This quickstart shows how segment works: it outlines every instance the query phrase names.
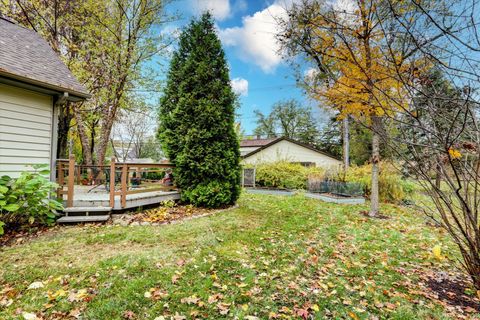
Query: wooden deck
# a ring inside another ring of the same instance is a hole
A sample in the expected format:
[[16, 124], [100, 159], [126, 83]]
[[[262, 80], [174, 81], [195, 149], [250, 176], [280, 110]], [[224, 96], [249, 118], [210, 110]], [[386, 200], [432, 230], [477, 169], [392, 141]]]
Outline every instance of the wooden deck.
[[[158, 178], [164, 175], [166, 171], [173, 167], [170, 163], [118, 163], [112, 158], [110, 164], [99, 166], [85, 166], [75, 164], [74, 157], [67, 160], [57, 160], [57, 183], [59, 184], [58, 197], [64, 200], [64, 217], [57, 221], [62, 222], [79, 222], [104, 221], [112, 211], [131, 209], [160, 203], [167, 200], [175, 200], [180, 199], [180, 192], [175, 186], [167, 186]], [[152, 174], [157, 178], [152, 178]]]
[[[148, 205], [157, 204], [167, 200], [176, 200], [180, 199], [180, 192], [176, 190], [174, 191], [162, 191], [156, 190], [152, 191], [148, 191], [148, 189], [142, 190], [134, 190], [137, 191], [143, 191], [141, 192], [132, 193], [126, 195], [126, 201], [125, 206], [122, 206], [120, 197], [115, 198], [113, 207], [110, 203], [110, 193], [105, 190], [103, 186], [91, 187], [93, 186], [74, 186], [74, 192], [73, 205], [70, 207], [77, 208], [96, 208], [94, 207], [109, 208], [111, 211], [129, 209]], [[65, 207], [67, 203], [67, 195], [63, 195]], [[67, 212], [69, 207], [67, 207]]]

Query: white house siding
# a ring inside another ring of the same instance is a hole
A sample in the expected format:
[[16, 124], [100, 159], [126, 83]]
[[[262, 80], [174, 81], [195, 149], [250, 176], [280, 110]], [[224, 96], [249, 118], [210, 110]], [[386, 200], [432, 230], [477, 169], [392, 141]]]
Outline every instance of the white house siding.
[[21, 171], [34, 170], [28, 165], [37, 164], [50, 164], [52, 155], [53, 102], [51, 96], [45, 95], [14, 87], [0, 84], [0, 175], [8, 175], [13, 177], [17, 177]]
[[297, 162], [308, 162], [315, 163], [316, 167], [331, 168], [337, 168], [341, 165], [341, 161], [297, 144], [284, 140], [282, 140], [248, 157], [243, 159], [243, 164], [254, 164], [280, 161]]

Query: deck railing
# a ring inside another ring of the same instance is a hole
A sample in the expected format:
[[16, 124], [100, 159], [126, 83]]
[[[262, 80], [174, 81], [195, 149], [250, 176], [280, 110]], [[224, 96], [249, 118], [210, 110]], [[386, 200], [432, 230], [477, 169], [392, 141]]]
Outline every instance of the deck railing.
[[74, 203], [75, 190], [75, 186], [83, 185], [92, 187], [86, 192], [90, 192], [100, 188], [105, 188], [103, 192], [109, 194], [109, 206], [114, 209], [116, 197], [120, 196], [120, 207], [125, 209], [127, 201], [127, 195], [134, 194], [157, 191], [172, 191], [177, 189], [171, 180], [165, 183], [164, 178], [166, 170], [174, 168], [174, 165], [167, 163], [130, 163], [116, 162], [116, 158], [112, 158], [109, 165], [92, 166], [84, 165], [77, 165], [73, 156], [68, 159], [57, 159], [57, 182], [59, 186], [57, 193], [58, 197], [63, 199], [66, 194], [66, 207], [73, 207]]

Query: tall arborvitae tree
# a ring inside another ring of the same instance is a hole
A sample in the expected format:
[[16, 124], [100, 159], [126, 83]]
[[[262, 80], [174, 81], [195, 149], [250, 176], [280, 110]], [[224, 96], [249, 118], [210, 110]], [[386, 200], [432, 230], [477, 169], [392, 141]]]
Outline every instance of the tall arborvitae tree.
[[234, 203], [239, 196], [240, 186], [239, 146], [234, 127], [235, 97], [230, 84], [229, 73], [223, 49], [216, 33], [212, 16], [206, 12], [197, 20], [193, 20], [180, 36], [179, 49], [174, 53], [171, 63], [165, 93], [160, 102], [159, 119], [159, 138], [167, 156], [175, 166], [174, 176], [177, 186], [182, 189], [182, 199], [187, 202], [206, 207], [217, 207]]

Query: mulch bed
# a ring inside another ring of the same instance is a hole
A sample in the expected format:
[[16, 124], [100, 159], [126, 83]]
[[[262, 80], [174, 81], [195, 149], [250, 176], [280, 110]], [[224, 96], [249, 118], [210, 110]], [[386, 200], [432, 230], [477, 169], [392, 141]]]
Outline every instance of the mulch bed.
[[0, 237], [0, 248], [6, 246], [10, 246], [15, 244], [19, 244], [24, 242], [38, 237], [48, 232], [53, 227], [43, 226], [35, 226], [27, 230], [10, 230]]
[[369, 211], [367, 211], [363, 210], [365, 211], [360, 211], [359, 213], [364, 216], [368, 218], [374, 219], [387, 220], [392, 218], [389, 216], [384, 215], [380, 214], [380, 213], [375, 216], [371, 216], [369, 215]]
[[446, 314], [456, 319], [471, 319], [473, 315], [477, 315], [480, 311], [480, 301], [475, 293], [476, 291], [471, 284], [467, 275], [460, 270], [447, 272], [442, 270], [427, 268], [418, 268], [411, 270], [407, 273], [405, 269], [399, 268], [397, 271], [405, 275], [418, 275], [418, 281], [412, 281], [408, 280], [405, 284], [410, 294], [420, 295], [430, 300], [436, 304], [443, 306]]
[[214, 214], [227, 210], [237, 207], [233, 206], [217, 209], [211, 209], [199, 208], [187, 205], [176, 205], [172, 207], [157, 207], [145, 210], [139, 213], [133, 214], [112, 215], [112, 223], [119, 225], [157, 225], [173, 223]]
[[468, 290], [473, 291], [470, 284], [465, 276], [448, 274], [444, 272], [439, 272], [434, 275], [426, 276], [422, 283], [433, 293], [433, 298], [438, 300], [445, 304], [456, 308], [460, 308], [469, 313], [480, 312], [480, 301], [475, 295], [466, 293]]

